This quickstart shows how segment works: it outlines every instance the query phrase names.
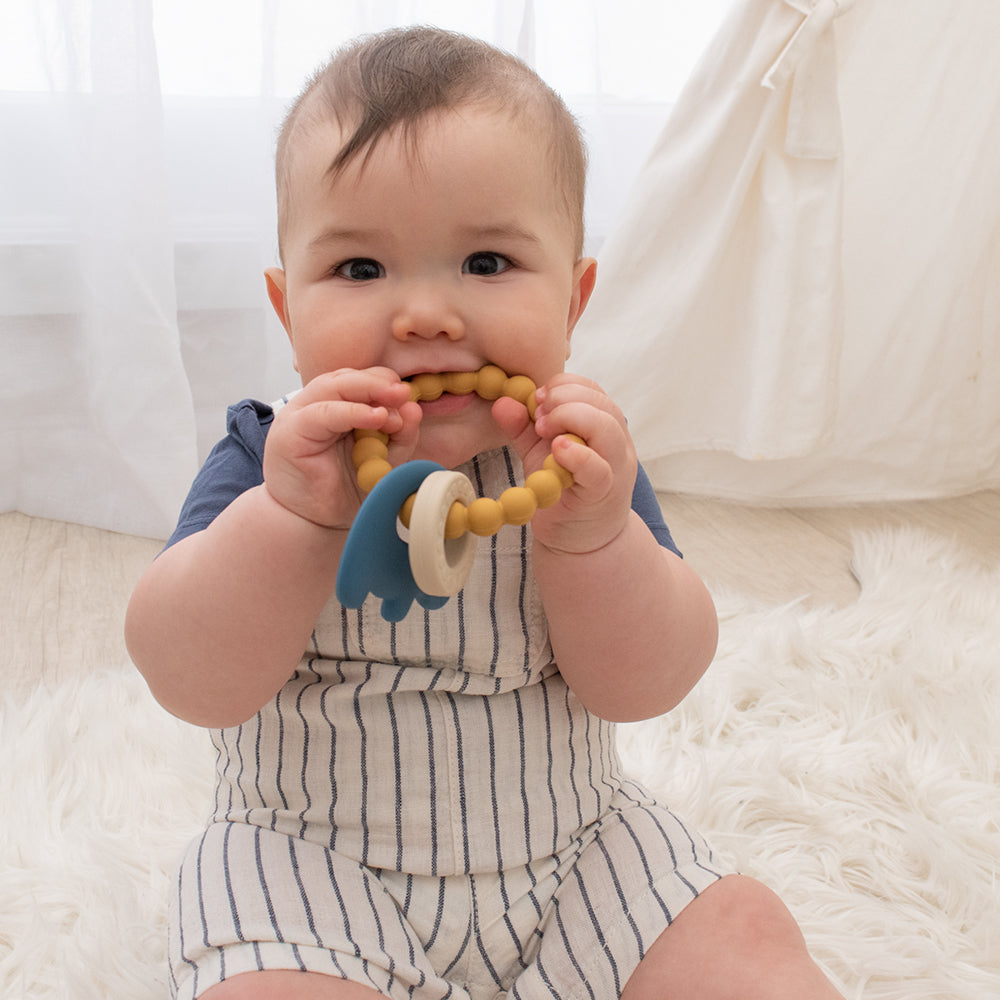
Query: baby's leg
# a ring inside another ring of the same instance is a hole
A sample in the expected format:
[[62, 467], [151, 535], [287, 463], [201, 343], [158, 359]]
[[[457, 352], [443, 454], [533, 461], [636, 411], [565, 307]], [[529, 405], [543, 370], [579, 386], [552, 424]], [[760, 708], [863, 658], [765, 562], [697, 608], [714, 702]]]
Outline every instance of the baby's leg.
[[450, 984], [438, 979], [417, 934], [407, 921], [399, 904], [377, 873], [316, 843], [244, 823], [214, 823], [190, 846], [182, 865], [171, 910], [170, 945], [172, 984], [179, 1000], [211, 995], [212, 999], [270, 997], [370, 1000], [375, 995], [408, 997], [412, 985], [418, 996], [439, 997], [449, 994]]
[[221, 983], [202, 994], [199, 1000], [293, 1000], [371, 1000], [381, 996], [377, 992], [359, 984], [324, 975], [291, 971], [267, 971], [241, 974]]
[[840, 996], [809, 956], [804, 939], [790, 912], [775, 894], [755, 880], [732, 874], [707, 888], [678, 914], [673, 924], [653, 943], [623, 991], [622, 1000], [814, 1000], [840, 1000]]

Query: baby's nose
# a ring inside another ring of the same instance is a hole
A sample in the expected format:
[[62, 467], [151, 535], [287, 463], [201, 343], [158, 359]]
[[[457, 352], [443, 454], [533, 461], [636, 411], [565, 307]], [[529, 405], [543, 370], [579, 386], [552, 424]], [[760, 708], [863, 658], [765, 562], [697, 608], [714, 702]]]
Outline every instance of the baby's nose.
[[465, 336], [465, 323], [459, 310], [443, 291], [430, 288], [420, 288], [414, 290], [402, 300], [393, 320], [393, 336], [400, 340], [415, 338], [432, 339], [443, 336], [451, 340], [457, 340]]

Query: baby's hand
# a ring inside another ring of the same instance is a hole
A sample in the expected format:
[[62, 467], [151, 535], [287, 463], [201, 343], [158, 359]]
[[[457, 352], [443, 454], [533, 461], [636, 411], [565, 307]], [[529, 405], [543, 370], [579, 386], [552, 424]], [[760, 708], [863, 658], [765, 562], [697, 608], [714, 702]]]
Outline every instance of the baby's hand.
[[351, 458], [354, 428], [380, 430], [391, 436], [389, 461], [394, 465], [406, 460], [415, 448], [421, 415], [418, 404], [410, 402], [410, 389], [395, 373], [385, 367], [362, 370], [345, 369], [317, 376], [277, 412], [264, 449], [263, 472], [266, 490], [282, 506], [309, 521], [325, 527], [349, 528], [365, 496], [357, 485], [356, 471]]
[[[531, 523], [536, 541], [557, 552], [586, 553], [598, 550], [618, 536], [628, 521], [637, 468], [635, 449], [622, 412], [595, 382], [568, 373], [557, 376], [537, 391], [538, 406], [533, 424], [524, 406], [506, 397], [494, 403], [493, 414], [501, 428], [509, 435], [524, 464], [526, 476], [540, 467], [549, 453], [573, 475], [574, 483], [553, 507], [537, 511]], [[564, 435], [575, 434], [587, 443], [579, 444]]]

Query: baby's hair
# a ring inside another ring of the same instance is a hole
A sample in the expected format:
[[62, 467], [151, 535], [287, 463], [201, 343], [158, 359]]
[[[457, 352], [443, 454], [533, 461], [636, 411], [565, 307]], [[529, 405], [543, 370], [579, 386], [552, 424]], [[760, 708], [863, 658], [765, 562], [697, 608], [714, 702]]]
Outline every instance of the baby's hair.
[[280, 243], [287, 214], [295, 141], [314, 127], [334, 121], [348, 137], [329, 169], [334, 176], [360, 156], [366, 161], [381, 139], [398, 127], [415, 154], [420, 127], [430, 113], [466, 107], [483, 107], [524, 120], [548, 143], [556, 188], [561, 192], [574, 232], [577, 255], [582, 253], [586, 152], [579, 126], [560, 97], [528, 66], [516, 57], [478, 39], [433, 27], [406, 27], [361, 37], [337, 51], [311, 78], [287, 114], [278, 139], [276, 165]]

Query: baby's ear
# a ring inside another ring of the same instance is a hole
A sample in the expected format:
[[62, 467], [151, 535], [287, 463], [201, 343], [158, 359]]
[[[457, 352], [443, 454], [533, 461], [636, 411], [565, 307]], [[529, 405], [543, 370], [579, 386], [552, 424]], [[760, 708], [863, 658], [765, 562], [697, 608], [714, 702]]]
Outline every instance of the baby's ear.
[[288, 336], [292, 349], [293, 368], [299, 371], [295, 349], [295, 345], [292, 333], [287, 303], [286, 288], [286, 276], [284, 271], [277, 267], [268, 267], [264, 273], [268, 296], [272, 305]]
[[286, 276], [284, 271], [277, 267], [268, 267], [264, 273], [269, 299], [277, 315], [286, 331], [290, 337], [290, 327], [286, 299]]
[[597, 273], [597, 261], [593, 258], [586, 257], [580, 259], [575, 265], [573, 277], [573, 285], [568, 316], [567, 335], [567, 358], [569, 355], [569, 342], [576, 324], [583, 313], [594, 289]]

